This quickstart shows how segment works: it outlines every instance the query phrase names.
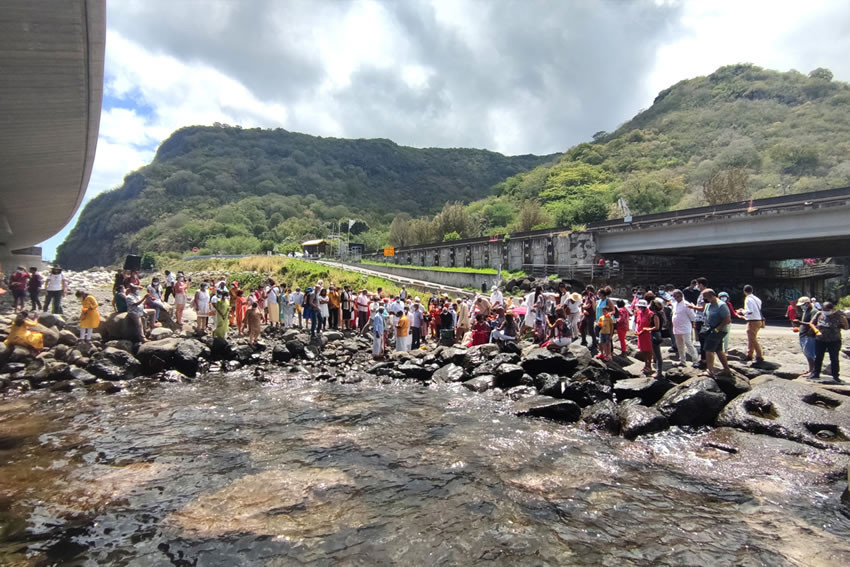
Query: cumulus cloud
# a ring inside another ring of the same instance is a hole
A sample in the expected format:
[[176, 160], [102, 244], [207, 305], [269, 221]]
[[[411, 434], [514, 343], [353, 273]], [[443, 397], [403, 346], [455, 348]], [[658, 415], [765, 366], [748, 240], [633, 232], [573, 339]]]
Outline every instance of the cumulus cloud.
[[126, 0], [108, 3], [105, 96], [98, 152], [87, 198], [120, 184], [125, 174], [149, 162], [158, 144], [180, 126], [218, 122], [247, 126], [276, 127], [322, 136], [388, 138], [405, 145], [486, 148], [510, 154], [560, 152], [602, 130], [611, 130], [650, 104], [657, 92], [680, 80], [711, 72], [721, 66], [745, 61], [780, 70], [830, 67], [838, 79], [850, 79], [850, 8], [845, 3], [811, 0], [803, 6], [795, 0], [720, 0], [709, 2], [674, 0], [597, 1], [571, 0], [183, 0]]

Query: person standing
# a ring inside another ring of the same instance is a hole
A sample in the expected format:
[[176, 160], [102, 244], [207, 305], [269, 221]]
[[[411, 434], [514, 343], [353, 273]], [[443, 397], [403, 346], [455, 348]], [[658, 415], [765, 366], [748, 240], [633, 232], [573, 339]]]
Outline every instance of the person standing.
[[[136, 331], [135, 343], [144, 343], [148, 341], [145, 335], [143, 323], [143, 317], [148, 316], [144, 306], [147, 296], [140, 298], [138, 294], [139, 287], [131, 283], [127, 286], [125, 295], [127, 311], [127, 318], [131, 320]], [[153, 327], [153, 322], [149, 320], [149, 327]]]
[[410, 351], [410, 345], [411, 345], [409, 333], [410, 325], [410, 321], [408, 315], [408, 309], [406, 306], [403, 312], [401, 312], [396, 323], [396, 350], [399, 352], [406, 352]]
[[638, 358], [643, 360], [644, 364], [643, 374], [648, 375], [652, 374], [652, 363], [653, 353], [651, 337], [653, 318], [653, 314], [648, 308], [648, 302], [644, 299], [639, 299], [636, 304], [635, 318], [637, 333]]
[[340, 314], [340, 310], [341, 294], [337, 287], [331, 284], [327, 294], [328, 300], [329, 322], [328, 321], [329, 327], [335, 330], [339, 330]]
[[43, 308], [40, 299], [40, 290], [44, 283], [41, 274], [39, 274], [36, 267], [30, 267], [30, 277], [27, 284], [27, 288], [31, 303], [32, 311], [39, 311]]
[[15, 272], [9, 278], [9, 286], [13, 294], [14, 310], [16, 312], [25, 310], [25, 305], [30, 275], [23, 266], [18, 266]]
[[816, 381], [820, 380], [820, 375], [825, 355], [828, 351], [830, 360], [830, 368], [833, 382], [841, 384], [839, 363], [841, 342], [841, 330], [848, 330], [848, 320], [842, 311], [834, 309], [834, 304], [830, 302], [823, 302], [823, 308], [814, 318], [813, 323], [818, 331], [815, 337], [815, 358], [814, 371], [810, 379]]
[[726, 355], [723, 349], [723, 339], [728, 332], [731, 321], [731, 314], [727, 305], [719, 300], [713, 289], [705, 288], [701, 295], [705, 304], [705, 321], [702, 336], [706, 361], [706, 370], [702, 375], [714, 377], [714, 360], [716, 355], [719, 359], [726, 373], [731, 373]]
[[293, 321], [294, 309], [292, 304], [291, 293], [292, 295], [291, 289], [285, 289], [280, 298], [280, 316], [282, 324], [284, 328], [291, 328], [293, 325]]
[[202, 283], [194, 295], [192, 302], [192, 308], [197, 312], [196, 327], [196, 332], [203, 335], [206, 331], [210, 306], [210, 296], [207, 291], [208, 287], [208, 283]]
[[423, 310], [422, 310], [419, 297], [414, 299], [413, 309], [410, 315], [410, 325], [412, 336], [412, 349], [419, 349], [421, 345], [423, 337], [423, 330], [425, 323]]
[[626, 340], [630, 319], [630, 314], [625, 305], [625, 301], [621, 299], [617, 301], [616, 330], [621, 350], [621, 355], [626, 355], [628, 351]]
[[320, 296], [321, 288], [315, 289], [305, 297], [311, 312], [311, 337], [321, 336], [324, 319], [321, 310]]
[[810, 377], [815, 373], [816, 351], [816, 328], [812, 323], [814, 317], [818, 314], [818, 310], [813, 305], [809, 297], [803, 296], [798, 299], [795, 306], [801, 308], [801, 312], [800, 319], [792, 317], [792, 325], [798, 326], [799, 334], [799, 341], [802, 352], [807, 362], [809, 370], [799, 377]]
[[372, 354], [374, 358], [378, 359], [383, 357], [384, 353], [384, 330], [383, 307], [379, 307], [376, 317], [374, 318], [372, 330], [373, 338]]
[[791, 328], [795, 327], [795, 320], [797, 320], [797, 310], [798, 304], [793, 300], [789, 300], [789, 304], [786, 310], [786, 314], [785, 316], [791, 324]]
[[295, 291], [291, 294], [290, 298], [293, 308], [295, 316], [297, 316], [298, 324], [298, 328], [303, 328], [303, 321], [302, 317], [303, 309], [303, 302], [304, 296], [300, 289], [300, 287], [296, 286]]
[[672, 292], [673, 299], [671, 313], [673, 335], [677, 348], [680, 366], [686, 363], [687, 356], [690, 356], [693, 364], [697, 366], [699, 357], [692, 340], [694, 323], [696, 318], [693, 310], [688, 307], [685, 301], [683, 292], [677, 289]]
[[75, 295], [81, 302], [81, 311], [79, 327], [80, 327], [80, 341], [91, 341], [93, 330], [99, 326], [100, 322], [100, 316], [98, 310], [98, 302], [93, 296], [84, 291], [78, 290]]
[[272, 285], [268, 291], [266, 300], [268, 308], [269, 323], [272, 328], [278, 327], [280, 322], [280, 307], [278, 306], [280, 289], [276, 285]]
[[758, 297], [754, 295], [752, 286], [748, 284], [744, 286], [743, 290], [745, 297], [745, 305], [742, 311], [743, 316], [746, 321], [747, 343], [747, 361], [751, 361], [755, 356], [755, 363], [763, 362], [763, 354], [761, 346], [758, 340], [759, 331], [765, 326], [764, 319], [762, 312], [762, 302]]
[[187, 301], [187, 295], [188, 283], [183, 275], [179, 275], [176, 279], [172, 287], [175, 301], [175, 314], [176, 322], [182, 329], [183, 321], [183, 314]]
[[321, 288], [318, 293], [317, 300], [319, 307], [320, 321], [319, 330], [321, 331], [328, 328], [330, 314], [329, 299], [327, 289]]
[[470, 330], [470, 316], [468, 303], [464, 300], [459, 300], [459, 306], [457, 312], [457, 317], [456, 340], [461, 341], [466, 333]]
[[226, 339], [229, 326], [229, 318], [228, 318], [230, 309], [229, 292], [226, 288], [222, 291], [218, 289], [217, 294], [217, 301], [215, 302], [216, 320], [215, 329], [213, 335], [215, 338]]
[[582, 346], [587, 346], [587, 342], [586, 338], [588, 334], [591, 336], [591, 349], [597, 348], [597, 341], [595, 332], [595, 328], [596, 296], [595, 287], [588, 285], [585, 290], [581, 311], [581, 342]]
[[406, 285], [402, 285], [401, 291], [399, 293], [399, 298], [402, 303], [406, 302], [408, 298], [408, 293], [406, 287]]
[[248, 342], [251, 346], [256, 344], [260, 335], [262, 322], [262, 315], [256, 302], [252, 302], [245, 314], [245, 321], [248, 331]]
[[357, 314], [358, 330], [362, 333], [369, 321], [369, 305], [370, 303], [367, 290], [366, 289], [362, 289], [360, 294], [356, 298], [355, 302]]
[[496, 285], [493, 285], [491, 289], [490, 302], [491, 307], [495, 307], [496, 305], [500, 305], [504, 307], [504, 298], [502, 293]]
[[169, 297], [175, 295], [175, 291], [174, 286], [176, 282], [176, 277], [169, 270], [165, 270], [165, 289], [164, 293], [163, 298], [164, 303], [168, 304]]
[[63, 315], [62, 303], [62, 299], [67, 290], [67, 282], [60, 266], [53, 266], [50, 273], [47, 278], [45, 286], [46, 290], [46, 299], [44, 305], [44, 309], [46, 312], [52, 302], [52, 312], [59, 315]]

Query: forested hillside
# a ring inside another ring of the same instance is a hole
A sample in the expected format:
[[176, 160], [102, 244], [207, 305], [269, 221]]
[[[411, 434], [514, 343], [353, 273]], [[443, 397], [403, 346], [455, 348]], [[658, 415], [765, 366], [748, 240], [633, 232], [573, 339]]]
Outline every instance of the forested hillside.
[[111, 264], [127, 253], [182, 253], [198, 247], [202, 253], [255, 253], [273, 249], [293, 249], [306, 238], [324, 237], [338, 221], [359, 220], [352, 230], [359, 240], [373, 247], [386, 243], [389, 223], [398, 211], [416, 215], [434, 214], [448, 201], [471, 201], [488, 195], [492, 186], [507, 177], [549, 161], [555, 156], [507, 156], [485, 150], [418, 148], [400, 146], [385, 139], [355, 140], [316, 137], [282, 130], [245, 129], [218, 125], [211, 127], [188, 127], [177, 131], [161, 144], [152, 163], [128, 175], [120, 188], [97, 196], [85, 207], [75, 228], [57, 251], [57, 262], [74, 269]]
[[583, 223], [622, 216], [617, 200], [626, 199], [632, 215], [846, 186], [850, 185], [850, 85], [832, 80], [832, 72], [818, 68], [807, 75], [794, 71], [782, 73], [744, 64], [722, 67], [711, 75], [682, 81], [660, 93], [652, 105], [612, 133], [598, 132], [592, 142], [578, 144], [552, 163], [518, 174], [495, 186], [493, 196], [466, 206], [455, 206], [452, 225], [429, 218], [410, 219], [401, 214], [393, 222], [390, 239], [396, 245], [561, 226], [580, 228]]

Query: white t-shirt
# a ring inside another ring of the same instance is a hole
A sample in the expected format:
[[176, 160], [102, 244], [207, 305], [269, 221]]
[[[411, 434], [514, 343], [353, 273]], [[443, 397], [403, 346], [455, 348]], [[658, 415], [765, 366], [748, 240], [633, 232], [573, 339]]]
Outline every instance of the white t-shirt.
[[47, 282], [46, 291], [63, 291], [63, 283], [65, 280], [64, 273], [56, 274], [50, 273], [47, 277]]
[[754, 295], [751, 294], [746, 297], [745, 301], [744, 316], [747, 321], [759, 321], [763, 320], [762, 309], [762, 301]]
[[270, 289], [267, 296], [267, 304], [270, 305], [277, 305], [278, 301], [277, 293], [274, 289]]
[[692, 325], [696, 318], [696, 315], [693, 310], [688, 307], [684, 301], [680, 302], [672, 301], [672, 312], [673, 334], [676, 335], [684, 335], [692, 332]]
[[490, 297], [490, 302], [494, 307], [497, 303], [500, 304], [504, 304], [503, 295], [498, 289], [492, 293]]

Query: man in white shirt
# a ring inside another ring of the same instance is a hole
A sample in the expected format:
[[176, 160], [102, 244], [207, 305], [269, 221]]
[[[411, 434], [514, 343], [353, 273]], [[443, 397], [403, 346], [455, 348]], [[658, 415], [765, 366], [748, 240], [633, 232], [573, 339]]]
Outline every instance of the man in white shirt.
[[46, 312], [52, 301], [53, 305], [52, 313], [62, 315], [63, 311], [61, 301], [66, 292], [67, 285], [65, 276], [62, 273], [62, 269], [55, 265], [47, 277], [45, 286], [46, 290], [46, 299], [44, 305], [44, 311]]
[[677, 347], [680, 365], [684, 365], [688, 354], [692, 361], [695, 365], [698, 361], [698, 354], [694, 346], [692, 339], [692, 333], [696, 315], [692, 309], [688, 307], [681, 290], [677, 289], [672, 292], [672, 301], [671, 305], [673, 332], [675, 342]]
[[358, 330], [362, 333], [369, 321], [369, 308], [370, 302], [367, 289], [363, 289], [355, 300], [357, 314]]
[[493, 285], [491, 290], [492, 292], [490, 298], [490, 303], [491, 307], [496, 307], [496, 305], [504, 306], [504, 299], [503, 295], [497, 286]]
[[303, 304], [304, 294], [301, 292], [300, 287], [296, 287], [294, 292], [290, 293], [290, 300], [297, 315], [298, 323], [298, 327], [302, 329], [303, 323], [302, 317], [303, 309]]
[[745, 304], [742, 313], [746, 321], [747, 341], [747, 361], [752, 361], [755, 354], [755, 363], [763, 362], [763, 352], [757, 338], [760, 330], [764, 325], [764, 318], [762, 312], [762, 301], [754, 295], [752, 286], [748, 284], [744, 286]]

